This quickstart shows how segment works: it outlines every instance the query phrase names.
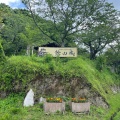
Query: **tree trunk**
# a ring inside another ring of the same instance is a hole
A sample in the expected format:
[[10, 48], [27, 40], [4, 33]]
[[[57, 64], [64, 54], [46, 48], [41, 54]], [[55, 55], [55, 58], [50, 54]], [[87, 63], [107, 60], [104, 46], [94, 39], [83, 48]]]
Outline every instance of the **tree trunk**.
[[96, 54], [92, 53], [90, 53], [90, 59], [93, 60], [96, 58]]
[[62, 41], [61, 47], [65, 47], [65, 43], [63, 42]]
[[90, 47], [90, 59], [93, 60], [96, 58], [96, 55], [98, 51], [93, 49], [95, 48], [94, 47]]
[[30, 46], [29, 45], [27, 46], [26, 55], [30, 56]]

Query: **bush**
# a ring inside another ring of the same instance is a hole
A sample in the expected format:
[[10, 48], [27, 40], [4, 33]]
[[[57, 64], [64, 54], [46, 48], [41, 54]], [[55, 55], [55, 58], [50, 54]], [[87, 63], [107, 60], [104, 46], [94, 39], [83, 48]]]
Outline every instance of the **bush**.
[[6, 60], [3, 48], [1, 42], [0, 43], [0, 63], [5, 61]]

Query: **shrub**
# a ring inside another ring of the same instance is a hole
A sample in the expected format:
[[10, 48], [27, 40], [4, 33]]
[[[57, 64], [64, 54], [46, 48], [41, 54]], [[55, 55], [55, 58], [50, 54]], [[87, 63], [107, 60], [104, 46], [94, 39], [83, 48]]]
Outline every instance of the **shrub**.
[[1, 42], [0, 43], [0, 63], [5, 61], [6, 60], [3, 48]]

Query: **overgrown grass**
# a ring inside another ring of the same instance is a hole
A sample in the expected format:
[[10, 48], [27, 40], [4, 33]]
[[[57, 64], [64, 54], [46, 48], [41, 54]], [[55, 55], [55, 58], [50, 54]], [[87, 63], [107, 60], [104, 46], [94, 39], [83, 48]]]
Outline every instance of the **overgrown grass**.
[[120, 118], [120, 112], [118, 112], [116, 116], [115, 115], [114, 120], [119, 120]]
[[[11, 94], [13, 95], [8, 96], [7, 98], [3, 100], [2, 98], [0, 101], [0, 120], [40, 120], [38, 119], [43, 120], [57, 120], [55, 119], [60, 120], [62, 119], [67, 120], [102, 120], [106, 119], [104, 120], [109, 120], [110, 117], [107, 118], [106, 115], [106, 113], [112, 112], [110, 110], [104, 109], [101, 107], [91, 106], [90, 112], [89, 114], [85, 114], [75, 115], [71, 112], [70, 111], [66, 111], [65, 114], [54, 114], [46, 115], [43, 110], [40, 106], [39, 104], [34, 105], [36, 106], [30, 107], [25, 107], [21, 106], [23, 105], [24, 96], [19, 94], [20, 95]], [[114, 120], [120, 120], [118, 119], [119, 117], [119, 112], [117, 116], [115, 116]]]
[[0, 101], [0, 120], [62, 120], [60, 119], [67, 120], [103, 120], [103, 118], [105, 114], [105, 109], [99, 107], [91, 106], [91, 112], [88, 114], [84, 114], [76, 115], [69, 111], [66, 111], [65, 114], [56, 114], [58, 113], [46, 115], [43, 110], [44, 109], [40, 108], [40, 105], [38, 104], [34, 105], [36, 106], [30, 107], [24, 107], [22, 106], [23, 102], [23, 100], [24, 96], [19, 95], [15, 95], [15, 94], [11, 96], [9, 96], [5, 99], [3, 100], [2, 98]]
[[[86, 81], [92, 85], [92, 89], [95, 91], [99, 92], [101, 96], [103, 96], [110, 107], [107, 111], [106, 109], [106, 114], [104, 114], [103, 109], [100, 109], [94, 108], [98, 110], [93, 109], [91, 115], [83, 115], [79, 117], [74, 115], [70, 113], [68, 113], [65, 115], [59, 116], [61, 115], [53, 116], [55, 115], [48, 116], [44, 115], [43, 111], [39, 109], [39, 106], [36, 106], [28, 108], [23, 108], [21, 102], [19, 107], [16, 108], [13, 104], [14, 103], [7, 103], [11, 98], [13, 102], [14, 101], [11, 97], [7, 99], [6, 100], [6, 101], [1, 100], [0, 103], [2, 107], [1, 110], [1, 114], [1, 118], [6, 119], [12, 117], [13, 112], [15, 117], [16, 115], [16, 117], [12, 118], [12, 120], [17, 119], [17, 111], [19, 114], [18, 116], [22, 119], [28, 120], [27, 119], [35, 120], [40, 119], [40, 116], [42, 116], [41, 119], [49, 120], [58, 119], [66, 119], [64, 120], [70, 119], [74, 120], [81, 119], [85, 120], [91, 119], [100, 120], [100, 117], [97, 116], [101, 116], [101, 120], [105, 119], [109, 120], [112, 115], [116, 112], [118, 111], [120, 104], [119, 100], [120, 98], [120, 94], [113, 94], [111, 90], [111, 86], [115, 85], [113, 84], [120, 85], [120, 81], [117, 76], [112, 73], [105, 68], [100, 71], [99, 71], [95, 68], [95, 64], [94, 61], [89, 61], [91, 60], [82, 57], [74, 58], [52, 58], [50, 55], [43, 57], [38, 57], [18, 56], [14, 56], [10, 57], [4, 65], [0, 67], [0, 81], [1, 85], [0, 90], [2, 90], [13, 91], [14, 85], [21, 83], [23, 88], [27, 85], [27, 83], [38, 75], [44, 76], [48, 76], [47, 77], [51, 75], [60, 76], [66, 80], [71, 78], [78, 77], [83, 77]], [[100, 115], [95, 111], [97, 111], [101, 112]], [[20, 98], [20, 101], [22, 101], [22, 98]], [[119, 116], [119, 112], [116, 117]], [[32, 117], [35, 116], [35, 118]]]

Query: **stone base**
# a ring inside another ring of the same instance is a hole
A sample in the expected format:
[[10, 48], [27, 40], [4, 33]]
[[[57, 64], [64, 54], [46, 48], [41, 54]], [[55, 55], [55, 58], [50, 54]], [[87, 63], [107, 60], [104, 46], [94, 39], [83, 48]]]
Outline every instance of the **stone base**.
[[85, 103], [78, 103], [70, 102], [70, 105], [72, 112], [77, 113], [84, 113], [87, 112], [85, 113], [90, 112], [90, 103], [89, 102]]
[[65, 109], [65, 102], [59, 103], [53, 103], [45, 102], [44, 105], [44, 109], [45, 113], [52, 113], [59, 112], [64, 113]]

